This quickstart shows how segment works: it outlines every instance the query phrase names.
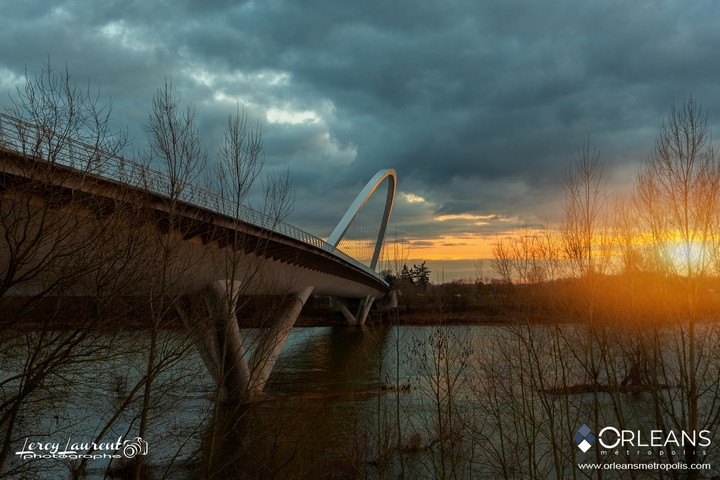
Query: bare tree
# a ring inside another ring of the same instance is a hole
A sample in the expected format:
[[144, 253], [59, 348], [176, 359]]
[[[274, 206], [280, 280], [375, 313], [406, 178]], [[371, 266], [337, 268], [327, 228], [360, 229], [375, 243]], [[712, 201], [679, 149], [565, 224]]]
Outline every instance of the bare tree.
[[[705, 342], [698, 342], [696, 329], [698, 301], [702, 283], [710, 271], [716, 245], [717, 219], [716, 211], [720, 200], [720, 166], [711, 137], [706, 113], [692, 97], [679, 108], [673, 106], [669, 116], [663, 123], [653, 151], [638, 176], [636, 201], [640, 222], [651, 238], [652, 249], [662, 261], [665, 269], [676, 279], [686, 298], [686, 307], [681, 314], [687, 318], [686, 344], [682, 341], [681, 370], [681, 387], [685, 393], [683, 403], [687, 408], [687, 413], [675, 418], [680, 428], [691, 430], [706, 428], [717, 412], [709, 412], [702, 425], [699, 416], [698, 368], [702, 356], [708, 354], [704, 350]], [[696, 458], [695, 449], [688, 448], [685, 453], [686, 461], [692, 464]]]
[[198, 181], [207, 163], [207, 159], [195, 121], [195, 111], [190, 105], [181, 110], [180, 100], [172, 83], [167, 80], [164, 85], [158, 89], [152, 100], [152, 106], [149, 112], [148, 130], [149, 160], [151, 164], [157, 162], [167, 176], [169, 181], [167, 194], [172, 199], [177, 199], [187, 187]]
[[606, 181], [604, 177], [599, 151], [592, 149], [588, 138], [583, 144], [575, 160], [563, 177], [563, 184], [565, 192], [563, 207], [563, 218], [561, 227], [567, 256], [581, 276], [602, 273], [604, 265], [599, 262], [602, 253], [598, 248], [603, 226], [604, 216], [603, 208], [606, 198]]
[[[206, 190], [198, 189], [196, 184], [206, 166], [205, 156], [194, 121], [192, 108], [179, 109], [179, 100], [167, 83], [156, 95], [150, 117], [151, 163], [164, 165], [170, 178], [167, 229], [163, 236], [165, 270], [161, 276], [158, 306], [169, 307], [162, 300], [169, 296], [199, 344], [208, 339], [212, 352], [201, 352], [216, 381], [216, 389], [204, 452], [203, 473], [209, 477], [223, 471], [238, 460], [235, 456], [220, 458], [221, 445], [231, 441], [237, 434], [234, 427], [244, 415], [247, 400], [258, 388], [256, 375], [277, 355], [286, 336], [278, 334], [276, 319], [282, 317], [285, 302], [273, 302], [261, 311], [262, 318], [253, 323], [271, 327], [258, 336], [252, 357], [248, 355], [236, 318], [247, 299], [247, 292], [249, 288], [283, 291], [279, 282], [292, 280], [268, 278], [262, 270], [262, 260], [273, 230], [292, 209], [292, 187], [288, 172], [283, 176], [270, 176], [263, 184], [263, 213], [251, 212], [247, 206], [249, 195], [261, 176], [264, 164], [264, 142], [259, 124], [250, 129], [245, 113], [239, 109], [228, 120], [224, 138], [220, 145], [213, 176], [215, 180]], [[185, 262], [179, 254], [182, 244], [192, 233], [186, 233], [183, 216], [175, 210], [182, 201], [197, 194], [213, 199], [215, 209], [225, 215], [226, 226], [218, 227], [207, 221], [202, 242], [206, 243], [204, 261], [213, 266], [214, 275], [223, 280], [207, 286], [200, 294], [200, 304], [187, 309], [187, 298], [181, 299], [174, 294], [176, 284], [182, 286], [184, 276], [191, 276], [196, 266]], [[266, 234], [249, 233], [248, 222], [262, 225]], [[148, 378], [155, 362], [151, 354], [148, 364]], [[146, 396], [150, 396], [151, 387], [148, 382], [145, 388]], [[165, 314], [162, 308], [157, 311], [159, 320]], [[183, 235], [173, 235], [174, 230], [180, 231]]]
[[[587, 335], [581, 340], [584, 348], [577, 357], [590, 382], [593, 398], [592, 420], [597, 426], [600, 420], [601, 410], [599, 394], [603, 361], [608, 348], [606, 327], [598, 322], [596, 309], [601, 297], [599, 275], [605, 273], [608, 257], [608, 250], [605, 246], [607, 236], [605, 231], [606, 223], [604, 207], [607, 196], [605, 179], [599, 151], [591, 147], [589, 138], [583, 142], [575, 160], [567, 170], [563, 179], [565, 193], [561, 226], [561, 233], [566, 255], [575, 273], [581, 279], [585, 296], [584, 312]], [[599, 457], [599, 446], [595, 445], [595, 452]]]
[[[18, 91], [7, 114], [0, 115], [0, 160], [2, 164], [0, 175], [0, 297], [2, 312], [3, 345], [18, 368], [0, 380], [0, 431], [4, 432], [0, 449], [0, 471], [11, 475], [20, 472], [12, 467], [7, 471], [9, 450], [21, 432], [17, 431], [19, 418], [42, 418], [44, 411], [53, 411], [53, 392], [73, 392], [75, 387], [67, 379], [84, 371], [108, 340], [105, 327], [120, 320], [132, 307], [125, 297], [134, 291], [146, 273], [145, 240], [141, 229], [127, 227], [142, 224], [136, 198], [129, 192], [118, 192], [116, 197], [87, 195], [101, 182], [95, 174], [107, 168], [114, 154], [125, 147], [125, 135], [110, 133], [110, 105], [101, 103], [98, 96], [78, 87], [67, 72], [57, 74], [48, 62], [42, 73], [28, 80]], [[57, 417], [58, 429], [68, 419]], [[33, 468], [29, 463], [16, 468]], [[76, 167], [70, 171], [62, 166]]]
[[[41, 73], [32, 76], [26, 71], [24, 86], [18, 87], [7, 111], [8, 115], [16, 119], [15, 124], [23, 154], [42, 159], [48, 162], [67, 160], [73, 163], [73, 167], [83, 170], [90, 170], [98, 163], [107, 162], [108, 156], [120, 153], [127, 146], [127, 134], [111, 129], [111, 103], [101, 101], [99, 91], [92, 92], [89, 82], [85, 88], [80, 87], [72, 78], [67, 68], [61, 72], [57, 72], [48, 59]], [[74, 145], [82, 145], [83, 154], [68, 156], [68, 150]], [[37, 130], [29, 126], [38, 126]]]
[[[183, 110], [173, 84], [167, 80], [154, 94], [147, 124], [148, 138], [148, 149], [145, 160], [148, 167], [147, 172], [152, 172], [153, 167], [161, 169], [162, 175], [148, 175], [141, 186], [148, 190], [163, 193], [166, 201], [156, 212], [162, 217], [150, 234], [160, 249], [146, 298], [150, 319], [149, 332], [150, 340], [147, 354], [146, 373], [139, 382], [142, 400], [139, 410], [138, 437], [147, 437], [151, 410], [159, 393], [154, 384], [159, 375], [171, 363], [170, 359], [178, 355], [178, 350], [171, 345], [162, 346], [160, 332], [174, 317], [174, 307], [173, 296], [198, 265], [199, 258], [182, 258], [181, 246], [184, 239], [181, 233], [183, 219], [178, 211], [181, 200], [189, 198], [189, 191], [199, 179], [206, 165], [207, 159], [194, 118], [194, 110], [188, 106]], [[145, 456], [137, 456], [135, 466], [135, 478], [140, 478], [143, 474]], [[179, 346], [181, 352], [186, 350], [184, 346]]]
[[492, 251], [493, 257], [491, 261], [491, 266], [494, 272], [499, 278], [501, 282], [508, 285], [512, 283], [513, 260], [512, 255], [511, 237], [501, 238], [498, 237], [492, 247]]
[[[217, 300], [226, 314], [233, 317], [220, 325], [212, 325], [219, 320], [209, 319], [209, 328], [222, 329], [224, 333], [217, 361], [216, 387], [211, 421], [207, 433], [207, 446], [204, 450], [203, 475], [209, 478], [222, 471], [235, 463], [236, 458], [222, 458], [218, 455], [222, 445], [232, 441], [236, 433], [234, 428], [228, 428], [227, 422], [236, 426], [242, 416], [242, 408], [250, 389], [249, 355], [242, 342], [235, 312], [242, 308], [241, 299], [244, 289], [259, 275], [260, 264], [242, 266], [242, 253], [248, 244], [247, 234], [241, 224], [248, 196], [261, 174], [264, 163], [264, 144], [259, 124], [253, 129], [248, 128], [247, 115], [238, 107], [234, 115], [228, 117], [224, 138], [218, 150], [217, 177], [217, 187], [220, 193], [221, 209], [236, 220], [233, 231], [225, 234], [230, 236], [222, 264], [224, 275], [238, 288], [230, 288]], [[236, 403], [229, 408], [222, 404], [225, 399]], [[222, 391], [229, 384], [234, 385], [231, 392]]]
[[675, 275], [686, 276], [690, 281], [699, 279], [708, 272], [715, 242], [714, 238], [720, 181], [718, 177], [719, 169], [715, 148], [712, 142], [707, 117], [695, 100], [689, 99], [679, 111], [673, 106], [667, 120], [663, 123], [654, 149], [638, 177], [637, 200], [639, 217], [643, 225], [652, 236], [653, 245], [665, 262], [665, 268]]
[[635, 205], [631, 198], [621, 195], [617, 195], [613, 198], [612, 205], [612, 209], [613, 217], [611, 226], [612, 232], [613, 244], [616, 249], [616, 271], [621, 274], [632, 275], [646, 268], [644, 256], [639, 244], [638, 240], [641, 236], [637, 222], [638, 214], [635, 210]]

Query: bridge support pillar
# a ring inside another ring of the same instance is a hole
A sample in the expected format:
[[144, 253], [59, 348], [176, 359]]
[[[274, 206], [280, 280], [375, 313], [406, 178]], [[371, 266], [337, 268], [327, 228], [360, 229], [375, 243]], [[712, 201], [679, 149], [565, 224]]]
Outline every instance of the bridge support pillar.
[[312, 285], [292, 295], [286, 308], [264, 335], [252, 356], [251, 365], [250, 396], [256, 396], [262, 392], [296, 320], [314, 288]]
[[398, 291], [396, 288], [392, 288], [390, 292], [390, 300], [388, 304], [386, 305], [388, 308], [397, 309], [399, 304], [398, 301]]
[[334, 298], [334, 302], [347, 321], [349, 325], [353, 326], [357, 325], [360, 326], [364, 325], [375, 298], [369, 295], [362, 299], [355, 315], [352, 314], [345, 303], [341, 300], [337, 298]]
[[269, 329], [264, 333], [249, 362], [247, 354], [243, 346], [241, 334], [236, 315], [236, 306], [241, 284], [235, 281], [220, 281], [207, 286], [202, 292], [206, 314], [199, 322], [197, 315], [198, 306], [179, 299], [175, 303], [176, 309], [188, 329], [192, 331], [195, 337], [195, 344], [206, 366], [219, 388], [222, 400], [233, 402], [243, 402], [255, 399], [260, 396], [297, 318], [314, 288], [310, 286], [291, 296], [287, 306]]
[[334, 298], [334, 304], [339, 310], [342, 314], [348, 323], [348, 325], [355, 325], [356, 321], [355, 317], [350, 311], [345, 303], [341, 300], [337, 298]]
[[364, 325], [370, 310], [374, 302], [375, 298], [368, 295], [363, 300], [360, 305], [360, 306], [356, 315], [356, 324], [360, 326]]
[[202, 292], [202, 296], [207, 314], [204, 321], [198, 321], [195, 312], [198, 308], [187, 309], [187, 304], [179, 300], [175, 302], [176, 309], [188, 329], [192, 331], [195, 337], [195, 344], [205, 365], [219, 388], [222, 400], [241, 401], [246, 398], [250, 382], [250, 372], [236, 315], [236, 306], [241, 284], [237, 281], [219, 281], [207, 286]]

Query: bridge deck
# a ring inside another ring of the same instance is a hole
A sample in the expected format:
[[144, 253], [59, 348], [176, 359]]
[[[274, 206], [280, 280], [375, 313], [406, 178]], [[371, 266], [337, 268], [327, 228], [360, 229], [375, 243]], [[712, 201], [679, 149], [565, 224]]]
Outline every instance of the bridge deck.
[[[152, 212], [155, 224], [163, 233], [182, 236], [185, 256], [196, 257], [213, 252], [190, 284], [186, 285], [185, 289], [194, 291], [210, 281], [223, 280], [227, 251], [244, 258], [243, 263], [246, 267], [241, 276], [247, 276], [249, 269], [263, 269], [263, 278], [254, 279], [259, 285], [257, 293], [279, 293], [268, 291], [271, 284], [278, 284], [273, 290], [291, 291], [301, 285], [315, 285], [315, 294], [322, 294], [360, 298], [366, 295], [380, 296], [387, 292], [388, 286], [377, 272], [349, 257], [320, 239], [283, 222], [279, 222], [246, 207], [241, 207], [241, 214], [237, 216], [230, 215], [231, 207], [209, 192], [188, 185], [186, 194], [173, 203], [172, 227], [170, 219], [170, 199], [161, 193], [165, 179], [158, 173], [120, 159], [94, 166], [83, 171], [66, 164], [71, 162], [48, 162], [33, 159], [6, 148], [0, 150], [0, 171], [3, 175], [0, 189], [7, 190], [20, 183], [42, 178], [48, 187], [66, 191], [68, 195], [93, 197], [93, 204], [97, 210], [114, 211], [123, 201], [141, 201], [144, 207]], [[264, 263], [258, 268], [257, 260]]]

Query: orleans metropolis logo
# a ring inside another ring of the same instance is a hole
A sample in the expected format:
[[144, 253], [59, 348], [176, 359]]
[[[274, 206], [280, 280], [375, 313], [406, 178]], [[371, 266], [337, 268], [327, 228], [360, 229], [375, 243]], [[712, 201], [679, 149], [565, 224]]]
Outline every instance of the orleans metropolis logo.
[[[597, 442], [602, 449], [601, 454], [605, 453], [609, 450], [623, 449], [629, 452], [637, 450], [639, 452], [641, 448], [650, 449], [657, 448], [662, 452], [673, 452], [677, 450], [689, 448], [693, 449], [698, 448], [703, 449], [709, 447], [712, 442], [711, 432], [707, 430], [690, 431], [662, 430], [655, 429], [650, 431], [640, 430], [621, 429], [611, 426], [605, 426], [596, 434], [584, 423], [576, 432], [573, 438], [574, 443], [585, 454]], [[645, 452], [652, 453], [649, 449]], [[701, 453], [706, 455], [706, 450]]]
[[576, 444], [581, 451], [585, 453], [591, 448], [596, 439], [595, 435], [593, 434], [591, 430], [587, 425], [583, 424], [577, 431], [573, 438]]

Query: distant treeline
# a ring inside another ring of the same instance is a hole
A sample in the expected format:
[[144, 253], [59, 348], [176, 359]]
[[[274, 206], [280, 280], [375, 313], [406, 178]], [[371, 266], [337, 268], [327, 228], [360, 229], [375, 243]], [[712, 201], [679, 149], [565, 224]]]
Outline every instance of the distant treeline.
[[535, 284], [473, 283], [460, 281], [420, 288], [416, 285], [405, 284], [397, 290], [398, 305], [396, 314], [392, 308], [374, 314], [374, 319], [385, 321], [394, 314], [401, 323], [462, 323], [467, 324], [480, 323], [547, 322], [552, 323], [583, 322], [588, 320], [588, 306], [592, 305], [594, 312], [591, 320], [606, 324], [646, 322], [656, 324], [683, 321], [692, 316], [702, 321], [713, 321], [720, 318], [720, 277], [693, 279], [694, 301], [688, 303], [688, 278], [645, 272], [634, 272], [615, 275], [596, 275], [591, 277], [559, 279]]

